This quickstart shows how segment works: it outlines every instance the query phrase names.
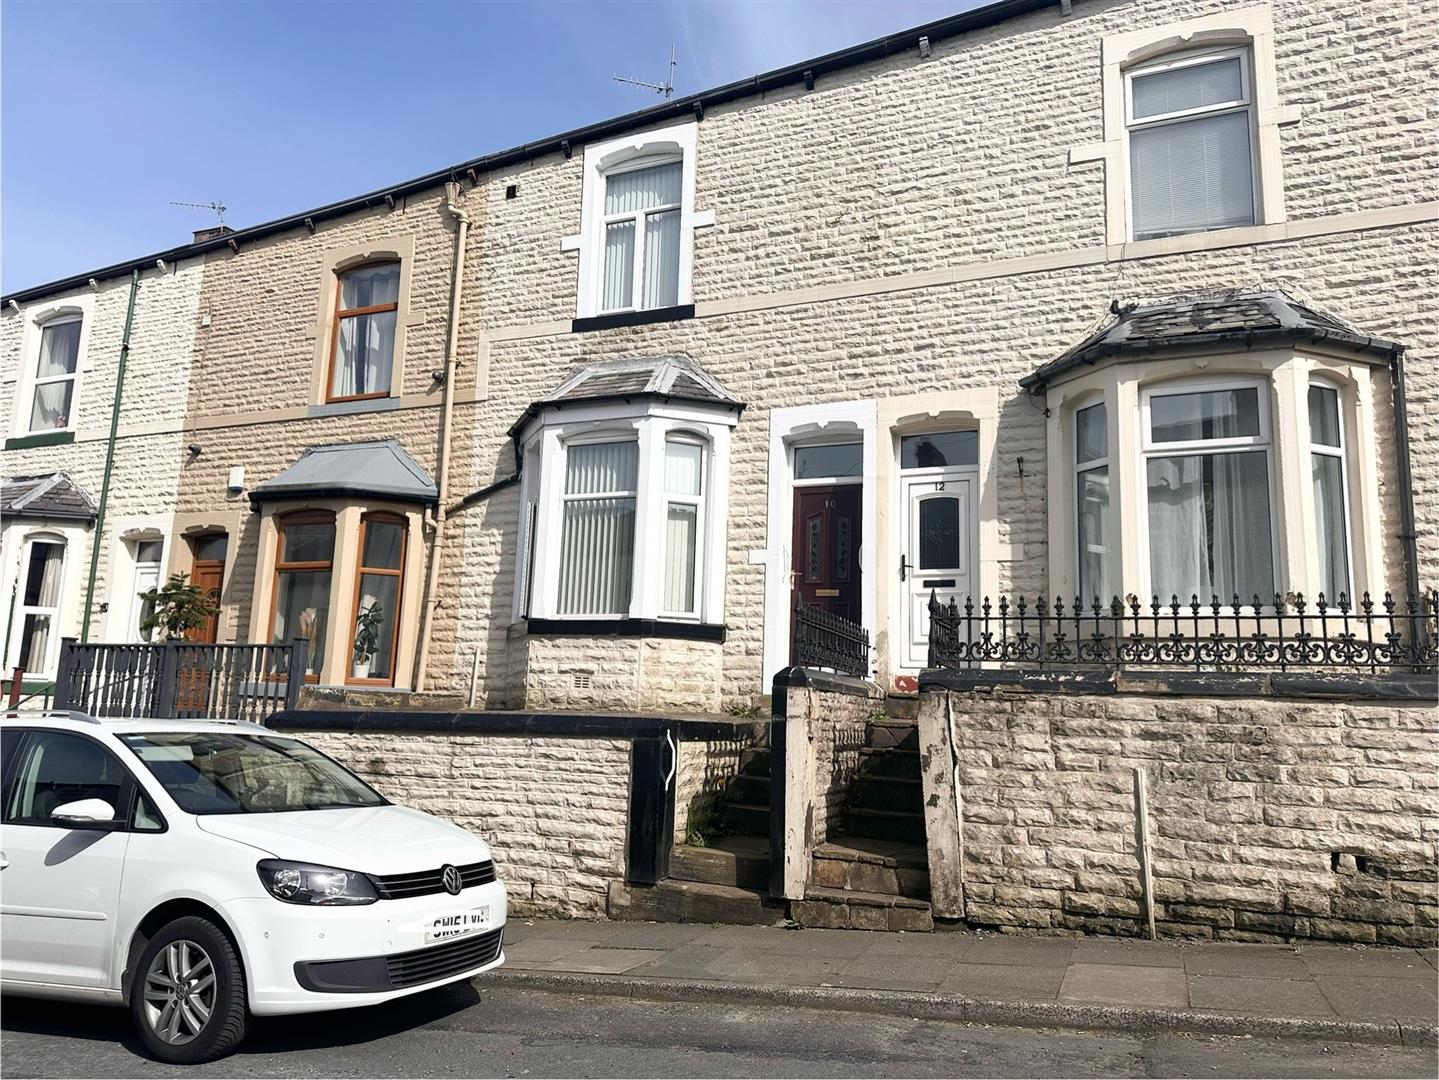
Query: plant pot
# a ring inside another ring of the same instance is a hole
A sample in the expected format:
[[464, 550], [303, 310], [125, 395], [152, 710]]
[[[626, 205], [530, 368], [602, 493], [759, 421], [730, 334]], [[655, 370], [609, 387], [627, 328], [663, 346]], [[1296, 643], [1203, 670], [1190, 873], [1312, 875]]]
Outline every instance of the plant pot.
[[369, 677], [372, 659], [367, 657], [363, 660], [356, 659], [353, 663], [352, 668], [352, 676], [357, 679], [365, 679]]

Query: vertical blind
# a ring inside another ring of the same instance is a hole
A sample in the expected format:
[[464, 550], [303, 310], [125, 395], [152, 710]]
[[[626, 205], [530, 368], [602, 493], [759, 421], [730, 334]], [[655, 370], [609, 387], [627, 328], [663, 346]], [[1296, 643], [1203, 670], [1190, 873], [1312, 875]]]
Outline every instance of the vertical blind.
[[[682, 166], [678, 161], [612, 174], [606, 178], [605, 216], [632, 215], [627, 220], [610, 222], [605, 226], [604, 275], [602, 294], [602, 310], [617, 310], [631, 307], [648, 308], [672, 306], [678, 302], [678, 278], [680, 247], [680, 213]], [[635, 253], [637, 218], [642, 219], [643, 231], [638, 304], [635, 295]]]
[[[1202, 115], [1134, 130], [1130, 134], [1131, 199], [1135, 239], [1144, 239], [1255, 223], [1250, 118], [1248, 108], [1229, 113]], [[1133, 121], [1209, 106], [1224, 107], [1244, 100], [1243, 71], [1238, 57], [1133, 78], [1131, 85]]]
[[1307, 392], [1311, 442], [1315, 448], [1311, 455], [1319, 561], [1319, 586], [1328, 602], [1336, 603], [1341, 595], [1350, 596], [1342, 450], [1337, 390], [1322, 386], [1311, 386]]
[[697, 573], [697, 551], [699, 508], [697, 500], [702, 490], [702, 448], [696, 444], [671, 440], [666, 442], [664, 466], [664, 485], [667, 495], [687, 496], [697, 501], [669, 501], [667, 505], [666, 528], [666, 547], [663, 602], [665, 611], [689, 614], [696, 609], [695, 588]]
[[621, 442], [571, 445], [567, 450], [558, 607], [561, 614], [619, 615], [628, 613], [632, 585], [638, 451], [637, 442]]

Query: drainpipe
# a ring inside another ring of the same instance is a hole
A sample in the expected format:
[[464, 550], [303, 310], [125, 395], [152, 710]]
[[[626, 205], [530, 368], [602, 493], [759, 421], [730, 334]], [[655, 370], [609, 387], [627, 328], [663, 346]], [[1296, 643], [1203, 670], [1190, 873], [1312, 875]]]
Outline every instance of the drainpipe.
[[438, 604], [438, 581], [446, 531], [449, 447], [453, 410], [453, 390], [457, 366], [458, 334], [464, 274], [464, 257], [469, 215], [454, 202], [460, 191], [456, 183], [447, 184], [446, 211], [454, 217], [457, 227], [454, 254], [447, 353], [445, 362], [440, 431], [437, 459], [437, 485], [438, 499], [435, 511], [435, 533], [432, 542], [418, 637], [414, 687], [417, 692], [425, 690], [430, 638], [434, 612]]
[[1404, 346], [1395, 346], [1391, 359], [1391, 379], [1394, 419], [1394, 429], [1400, 520], [1400, 540], [1404, 559], [1406, 598], [1422, 604], [1419, 592], [1418, 562], [1413, 487], [1411, 468], [1404, 367]]
[[80, 630], [80, 643], [87, 642], [89, 635], [100, 552], [104, 534], [104, 527], [117, 438], [124, 382], [130, 346], [132, 324], [141, 271], [137, 268], [132, 271], [129, 297], [112, 406], [112, 412], [96, 520], [94, 527], [82, 626]]

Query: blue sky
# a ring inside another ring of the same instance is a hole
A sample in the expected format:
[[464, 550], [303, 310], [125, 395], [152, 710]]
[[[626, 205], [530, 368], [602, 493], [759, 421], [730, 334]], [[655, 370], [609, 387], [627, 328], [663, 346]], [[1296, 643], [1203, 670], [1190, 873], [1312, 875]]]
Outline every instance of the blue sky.
[[241, 228], [396, 182], [469, 158], [654, 104], [656, 94], [612, 82], [615, 72], [663, 82], [671, 43], [677, 47], [676, 94], [695, 92], [980, 5], [978, 0], [603, 0], [517, 3], [450, 0], [183, 2], [4, 0], [0, 26], [0, 291], [15, 290], [177, 245], [214, 218], [209, 212], [169, 205], [174, 200], [226, 203], [226, 223]]

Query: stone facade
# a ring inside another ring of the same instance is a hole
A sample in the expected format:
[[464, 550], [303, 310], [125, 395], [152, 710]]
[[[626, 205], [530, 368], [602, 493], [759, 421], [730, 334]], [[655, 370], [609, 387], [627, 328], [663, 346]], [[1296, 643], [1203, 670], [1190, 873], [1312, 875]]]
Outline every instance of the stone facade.
[[363, 732], [356, 734], [308, 731], [299, 735], [361, 776], [389, 798], [470, 828], [492, 846], [499, 878], [507, 885], [511, 916], [596, 917], [604, 915], [608, 883], [623, 878], [630, 761], [628, 740], [497, 737]]
[[[1161, 936], [1266, 941], [1310, 938], [1396, 945], [1433, 945], [1439, 937], [1439, 791], [1433, 768], [1439, 749], [1439, 713], [1429, 704], [1279, 700], [1267, 698], [936, 691], [921, 694], [921, 731], [935, 764], [924, 768], [936, 912], [997, 929], [1140, 936], [1144, 926], [1133, 770], [1145, 769], [1156, 925]], [[954, 835], [949, 735], [953, 731], [962, 822]], [[958, 906], [945, 907], [944, 874], [958, 876]]]

